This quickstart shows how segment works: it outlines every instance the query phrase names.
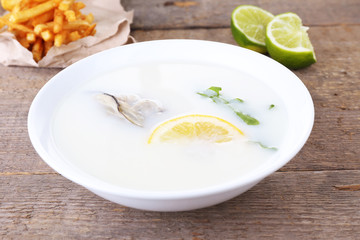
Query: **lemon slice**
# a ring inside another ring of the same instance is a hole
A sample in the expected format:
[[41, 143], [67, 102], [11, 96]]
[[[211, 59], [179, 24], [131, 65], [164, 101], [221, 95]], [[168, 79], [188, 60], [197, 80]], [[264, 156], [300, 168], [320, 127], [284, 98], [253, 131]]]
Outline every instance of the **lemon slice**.
[[267, 51], [265, 43], [265, 38], [266, 26], [274, 17], [271, 13], [264, 10], [258, 7], [250, 5], [240, 5], [233, 10], [231, 17], [231, 30], [234, 38], [239, 45], [246, 48], [262, 53], [266, 53]]
[[282, 64], [291, 69], [297, 69], [306, 67], [316, 62], [314, 50], [307, 33], [308, 27], [303, 26], [300, 17], [294, 13], [284, 13], [276, 16], [274, 18], [267, 26], [266, 33], [266, 40], [265, 40], [268, 51], [271, 57]]
[[148, 140], [148, 143], [153, 143], [157, 142], [166, 143], [182, 143], [199, 142], [222, 143], [231, 141], [244, 135], [242, 131], [235, 126], [229, 122], [223, 119], [213, 116], [207, 115], [194, 114], [190, 115], [187, 115], [171, 119], [162, 123], [158, 126], [154, 130]]

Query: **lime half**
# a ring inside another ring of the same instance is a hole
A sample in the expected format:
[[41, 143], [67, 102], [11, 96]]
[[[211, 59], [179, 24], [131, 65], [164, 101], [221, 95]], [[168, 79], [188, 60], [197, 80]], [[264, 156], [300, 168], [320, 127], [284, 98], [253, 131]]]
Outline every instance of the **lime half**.
[[316, 62], [316, 59], [312, 44], [307, 33], [308, 27], [303, 26], [300, 17], [293, 13], [283, 13], [275, 16], [273, 20], [268, 23], [266, 30], [266, 44], [268, 52], [273, 59], [292, 69], [299, 69], [310, 65]]
[[262, 53], [266, 53], [267, 51], [265, 44], [265, 34], [267, 25], [274, 17], [271, 13], [264, 10], [258, 7], [250, 5], [240, 5], [233, 10], [231, 18], [231, 29], [233, 36], [235, 40], [240, 46]]

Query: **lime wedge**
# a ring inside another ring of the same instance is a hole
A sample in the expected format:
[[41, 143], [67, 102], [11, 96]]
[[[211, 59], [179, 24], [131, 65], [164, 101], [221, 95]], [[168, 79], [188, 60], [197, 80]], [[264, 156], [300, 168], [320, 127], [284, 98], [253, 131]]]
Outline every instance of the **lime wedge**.
[[235, 40], [240, 46], [262, 53], [266, 53], [267, 51], [265, 44], [265, 37], [266, 27], [268, 23], [272, 20], [274, 16], [270, 13], [258, 7], [250, 5], [240, 5], [233, 10], [231, 18], [231, 29], [233, 36]]
[[306, 67], [316, 62], [316, 59], [312, 44], [307, 33], [308, 27], [303, 26], [300, 17], [293, 13], [283, 13], [275, 16], [273, 20], [268, 23], [266, 30], [266, 45], [269, 53], [272, 58], [289, 68], [296, 69]]

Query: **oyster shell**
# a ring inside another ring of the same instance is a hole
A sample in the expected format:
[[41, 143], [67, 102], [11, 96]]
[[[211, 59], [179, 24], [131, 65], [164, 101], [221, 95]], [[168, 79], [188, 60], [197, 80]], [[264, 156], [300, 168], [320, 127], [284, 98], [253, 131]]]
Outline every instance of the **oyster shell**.
[[115, 96], [108, 93], [104, 93], [96, 95], [96, 99], [105, 106], [107, 107], [108, 112], [115, 115], [127, 120], [132, 123], [138, 126], [143, 126], [146, 116], [156, 113], [163, 112], [164, 110], [161, 103], [157, 101], [148, 99], [144, 99], [135, 94], [131, 95], [123, 95]]

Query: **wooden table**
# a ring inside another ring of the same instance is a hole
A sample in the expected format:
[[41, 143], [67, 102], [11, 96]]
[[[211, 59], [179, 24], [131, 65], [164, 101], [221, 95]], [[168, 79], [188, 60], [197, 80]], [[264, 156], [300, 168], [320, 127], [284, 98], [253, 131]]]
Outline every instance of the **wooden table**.
[[139, 41], [174, 38], [202, 39], [235, 44], [229, 28], [230, 13], [237, 5], [249, 3], [255, 4], [275, 14], [291, 11], [297, 13], [303, 20], [304, 25], [310, 26], [309, 34], [316, 51], [318, 62], [310, 67], [293, 72], [305, 83], [313, 98], [316, 114], [314, 127], [311, 136], [299, 154], [287, 165], [244, 194], [219, 205], [194, 211], [171, 213], [148, 212], [131, 209], [106, 201], [59, 175], [46, 165], [34, 151], [27, 134], [27, 114], [31, 102], [38, 91], [59, 69], [44, 69], [0, 66], [0, 239], [199, 239], [360, 239], [360, 62], [360, 0], [275, 0], [271, 1], [215, 0], [174, 1], [158, 0], [122, 0], [124, 8], [136, 10], [131, 34]]

